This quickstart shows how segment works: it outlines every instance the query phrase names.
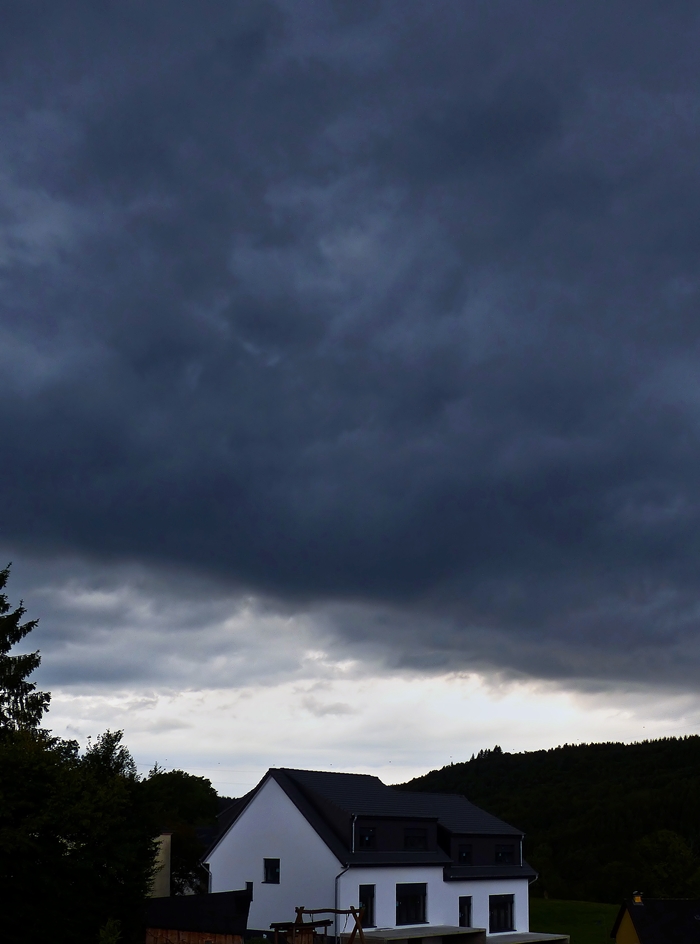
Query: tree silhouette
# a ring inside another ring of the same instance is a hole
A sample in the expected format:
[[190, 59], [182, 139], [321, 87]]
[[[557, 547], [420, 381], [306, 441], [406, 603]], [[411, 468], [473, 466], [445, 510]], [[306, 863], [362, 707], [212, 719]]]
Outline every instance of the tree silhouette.
[[36, 729], [49, 705], [50, 694], [36, 691], [36, 685], [26, 680], [40, 664], [41, 659], [38, 651], [19, 655], [10, 655], [10, 650], [37, 626], [38, 619], [21, 623], [26, 611], [22, 602], [13, 610], [4, 591], [11, 570], [9, 565], [0, 571], [0, 731]]

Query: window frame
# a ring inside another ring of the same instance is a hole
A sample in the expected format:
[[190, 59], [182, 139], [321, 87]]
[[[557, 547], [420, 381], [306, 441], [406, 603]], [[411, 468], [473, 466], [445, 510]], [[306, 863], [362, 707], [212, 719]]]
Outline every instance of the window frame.
[[494, 859], [496, 865], [513, 865], [516, 861], [515, 843], [497, 843], [495, 846]]
[[[281, 884], [281, 862], [280, 858], [263, 858], [263, 884]], [[270, 875], [277, 876], [270, 878]], [[276, 863], [276, 865], [271, 864]]]
[[358, 886], [358, 898], [360, 909], [364, 906], [362, 889], [371, 889], [371, 893], [366, 898], [370, 904], [366, 909], [362, 919], [362, 928], [376, 928], [376, 884], [363, 883]]
[[[457, 863], [461, 865], [473, 865], [473, 843], [467, 843], [459, 842], [457, 848]], [[462, 858], [464, 854], [466, 858]]]
[[[508, 933], [516, 930], [515, 925], [515, 898], [514, 894], [501, 894], [499, 895], [489, 895], [489, 934], [500, 933]], [[506, 910], [502, 913], [506, 915], [504, 926], [500, 926], [501, 922], [493, 919], [498, 917], [502, 907]]]
[[[428, 923], [427, 912], [427, 883], [396, 883], [396, 926], [410, 926]], [[405, 912], [411, 908], [401, 904], [401, 901], [413, 896], [417, 897], [420, 903], [418, 913], [422, 916], [416, 919], [406, 920], [399, 920], [400, 914], [400, 908], [403, 907], [404, 913], [402, 917], [406, 916]]]
[[356, 844], [357, 849], [364, 850], [375, 850], [377, 847], [377, 830], [376, 826], [361, 825], [357, 825]]
[[[428, 831], [427, 827], [405, 826], [403, 832], [403, 839], [404, 851], [411, 851], [415, 852], [428, 851], [429, 840], [428, 839]], [[418, 840], [414, 845], [414, 841]]]
[[[458, 927], [472, 927], [473, 896], [469, 895], [470, 896], [459, 896], [458, 903]], [[467, 907], [468, 913], [468, 923], [463, 923], [462, 919], [463, 915], [463, 903], [468, 903]]]

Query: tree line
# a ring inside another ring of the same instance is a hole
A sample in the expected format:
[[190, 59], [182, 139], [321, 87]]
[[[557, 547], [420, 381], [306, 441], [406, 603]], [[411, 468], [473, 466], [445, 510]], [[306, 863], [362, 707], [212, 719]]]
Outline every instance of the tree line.
[[9, 942], [44, 941], [60, 944], [82, 942], [135, 944], [143, 942], [145, 907], [153, 875], [158, 834], [165, 830], [172, 831], [172, 892], [206, 891], [206, 878], [199, 863], [203, 847], [196, 828], [213, 826], [218, 808], [218, 797], [209, 780], [180, 771], [166, 771], [155, 766], [146, 777], [141, 777], [119, 731], [102, 733], [82, 751], [76, 741], [59, 738], [41, 726], [51, 695], [38, 691], [29, 677], [40, 664], [39, 652], [14, 655], [11, 650], [35, 628], [37, 620], [26, 621], [24, 604], [12, 607], [5, 592], [10, 567], [0, 570], [0, 886], [5, 904], [2, 915], [2, 939]]
[[653, 897], [700, 897], [700, 736], [642, 741], [634, 744], [604, 743], [569, 745], [535, 752], [507, 753], [499, 747], [481, 751], [468, 761], [443, 767], [402, 785], [403, 790], [460, 793], [479, 806], [523, 830], [526, 836], [524, 854], [540, 875], [531, 892], [536, 896], [617, 903], [638, 889]]

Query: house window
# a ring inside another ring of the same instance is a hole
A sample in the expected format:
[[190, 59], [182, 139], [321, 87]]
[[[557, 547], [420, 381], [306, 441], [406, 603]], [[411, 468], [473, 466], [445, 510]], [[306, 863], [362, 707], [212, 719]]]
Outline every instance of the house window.
[[514, 864], [515, 860], [515, 848], [514, 844], [497, 844], [495, 848], [495, 860], [496, 864]]
[[362, 924], [363, 928], [376, 927], [375, 916], [375, 885], [359, 885], [359, 902], [360, 906], [363, 910]]
[[460, 843], [458, 846], [458, 863], [462, 865], [472, 865], [472, 844], [464, 844]]
[[396, 925], [404, 925], [426, 923], [426, 883], [403, 883], [396, 885]]
[[427, 836], [427, 828], [418, 828], [408, 827], [404, 829], [404, 849], [412, 851], [426, 851], [428, 847]]
[[370, 826], [359, 826], [357, 829], [357, 844], [359, 849], [376, 849], [376, 827]]
[[280, 858], [272, 859], [264, 858], [264, 883], [273, 884], [280, 884]]
[[514, 923], [514, 896], [512, 895], [493, 895], [489, 896], [489, 933], [496, 933], [515, 930]]
[[459, 927], [472, 927], [472, 896], [459, 896]]

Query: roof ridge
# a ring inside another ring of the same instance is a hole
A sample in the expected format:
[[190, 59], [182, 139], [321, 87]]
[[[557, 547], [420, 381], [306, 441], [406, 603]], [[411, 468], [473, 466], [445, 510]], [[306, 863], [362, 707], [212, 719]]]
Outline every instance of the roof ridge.
[[[398, 790], [397, 792], [410, 796], [446, 797], [456, 797], [467, 800], [471, 803], [466, 794], [447, 791], [421, 791]], [[396, 789], [395, 785], [390, 785], [392, 789]]]
[[332, 771], [301, 768], [271, 767], [270, 770], [281, 770], [290, 773], [300, 772], [301, 773], [316, 773], [330, 775], [342, 776], [365, 777], [371, 779], [378, 780], [384, 787], [390, 787], [390, 785], [384, 784], [378, 776], [374, 774], [350, 772], [344, 771]]

